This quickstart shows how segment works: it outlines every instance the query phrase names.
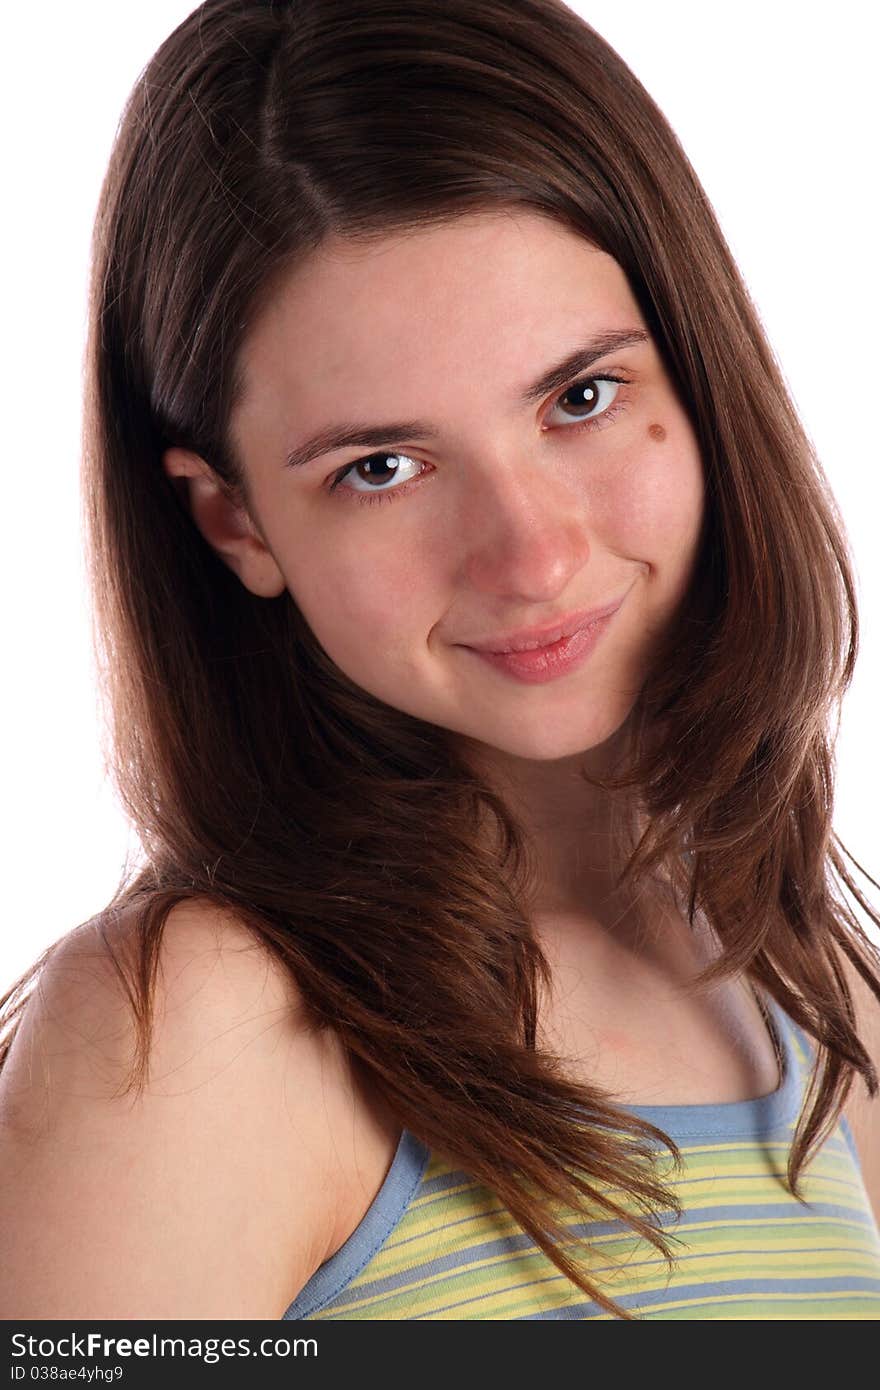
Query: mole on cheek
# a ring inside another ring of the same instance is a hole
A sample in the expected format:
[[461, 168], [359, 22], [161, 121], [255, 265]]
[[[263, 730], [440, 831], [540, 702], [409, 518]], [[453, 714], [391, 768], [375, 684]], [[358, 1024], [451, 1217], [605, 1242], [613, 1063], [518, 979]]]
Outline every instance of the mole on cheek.
[[650, 425], [648, 429], [648, 433], [651, 438], [657, 442], [662, 442], [666, 437], [666, 430], [661, 424], [655, 422]]

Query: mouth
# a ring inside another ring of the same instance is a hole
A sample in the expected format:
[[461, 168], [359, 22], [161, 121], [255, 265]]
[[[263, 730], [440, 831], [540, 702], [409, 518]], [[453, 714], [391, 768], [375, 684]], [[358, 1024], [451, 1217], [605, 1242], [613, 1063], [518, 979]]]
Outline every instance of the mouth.
[[511, 633], [466, 644], [461, 644], [481, 653], [495, 655], [509, 655], [514, 653], [537, 651], [547, 649], [615, 612], [623, 601], [623, 596], [600, 607], [572, 613], [558, 620], [555, 624], [523, 629]]
[[527, 685], [542, 685], [574, 672], [590, 660], [593, 651], [612, 622], [615, 615], [623, 600], [602, 610], [600, 617], [592, 617], [592, 621], [582, 622], [580, 627], [550, 643], [502, 652], [463, 647], [505, 677]]

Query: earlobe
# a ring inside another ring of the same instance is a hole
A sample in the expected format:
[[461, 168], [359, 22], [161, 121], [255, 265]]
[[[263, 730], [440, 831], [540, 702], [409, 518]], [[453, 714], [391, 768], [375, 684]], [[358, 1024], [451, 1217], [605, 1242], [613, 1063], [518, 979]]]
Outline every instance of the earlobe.
[[248, 590], [261, 597], [276, 597], [285, 591], [286, 585], [284, 577], [267, 545], [245, 507], [234, 500], [218, 476], [203, 459], [187, 450], [175, 446], [166, 450], [162, 457], [164, 472], [175, 482], [196, 525], [208, 543]]

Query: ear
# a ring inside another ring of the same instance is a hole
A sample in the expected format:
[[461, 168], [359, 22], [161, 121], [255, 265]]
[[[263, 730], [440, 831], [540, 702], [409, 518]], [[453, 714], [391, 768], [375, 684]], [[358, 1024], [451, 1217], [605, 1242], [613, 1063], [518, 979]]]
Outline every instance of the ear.
[[162, 458], [163, 468], [170, 478], [184, 480], [176, 483], [195, 523], [206, 540], [229, 568], [233, 570], [248, 590], [261, 597], [275, 597], [284, 592], [286, 585], [284, 577], [260, 532], [245, 507], [234, 500], [221, 480], [204, 460], [190, 451], [174, 446], [164, 452]]

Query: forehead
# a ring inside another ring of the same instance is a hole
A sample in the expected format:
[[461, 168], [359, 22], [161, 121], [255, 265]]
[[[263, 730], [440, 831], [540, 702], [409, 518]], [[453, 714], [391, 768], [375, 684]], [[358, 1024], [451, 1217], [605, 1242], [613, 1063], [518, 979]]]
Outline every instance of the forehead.
[[360, 241], [331, 237], [280, 282], [243, 348], [241, 362], [246, 400], [276, 385], [289, 394], [311, 389], [347, 372], [346, 391], [389, 389], [392, 381], [421, 392], [428, 376], [441, 372], [450, 380], [486, 365], [519, 379], [524, 369], [546, 362], [592, 332], [642, 321], [626, 277], [615, 260], [560, 223], [542, 214], [518, 210], [469, 214], [452, 221]]

